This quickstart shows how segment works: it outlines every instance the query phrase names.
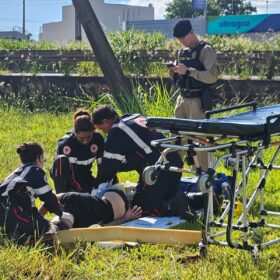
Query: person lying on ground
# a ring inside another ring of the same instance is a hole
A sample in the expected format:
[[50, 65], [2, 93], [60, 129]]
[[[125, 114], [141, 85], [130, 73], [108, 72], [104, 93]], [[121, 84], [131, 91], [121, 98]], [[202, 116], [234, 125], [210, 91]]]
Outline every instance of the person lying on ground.
[[114, 225], [121, 224], [127, 221], [139, 218], [142, 214], [142, 208], [135, 205], [130, 209], [129, 203], [124, 193], [117, 189], [107, 188], [101, 193], [97, 196], [96, 194], [95, 196], [85, 193], [79, 193], [75, 192], [63, 193], [57, 195], [60, 202], [64, 211], [71, 213], [74, 217], [74, 221], [73, 226], [75, 228], [88, 227], [94, 224], [107, 225]]
[[86, 111], [82, 109], [78, 109], [74, 115], [74, 129], [71, 131], [65, 134], [63, 138], [58, 141], [57, 153], [50, 174], [54, 182], [56, 193], [75, 192], [86, 192], [90, 193], [93, 188], [96, 187], [96, 182], [91, 170], [94, 161], [96, 160], [97, 166], [103, 153], [104, 141], [100, 133], [95, 132], [91, 119], [90, 114]]

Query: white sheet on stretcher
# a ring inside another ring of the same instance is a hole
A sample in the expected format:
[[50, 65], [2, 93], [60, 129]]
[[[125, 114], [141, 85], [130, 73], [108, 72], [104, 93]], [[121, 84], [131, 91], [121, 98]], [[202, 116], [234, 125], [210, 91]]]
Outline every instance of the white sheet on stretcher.
[[185, 220], [183, 220], [178, 217], [150, 217], [146, 216], [148, 217], [142, 217], [136, 220], [135, 220], [122, 224], [122, 226], [134, 227], [147, 228], [160, 228], [164, 229], [171, 228], [175, 226], [185, 222]]

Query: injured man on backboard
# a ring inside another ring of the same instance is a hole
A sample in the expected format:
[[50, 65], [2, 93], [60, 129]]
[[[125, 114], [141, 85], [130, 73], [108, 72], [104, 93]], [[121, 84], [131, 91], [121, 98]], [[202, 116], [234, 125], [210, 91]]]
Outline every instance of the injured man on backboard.
[[[66, 228], [75, 227], [75, 228], [88, 227], [94, 224], [98, 224], [102, 225], [106, 224], [115, 225], [123, 223], [129, 220], [136, 219], [142, 215], [142, 211], [141, 207], [135, 206], [130, 208], [128, 200], [123, 191], [113, 188], [106, 188], [97, 195], [93, 195], [85, 193], [78, 193], [74, 192], [64, 193], [57, 195], [63, 209], [65, 209], [74, 216], [74, 221], [72, 225], [65, 225]], [[57, 218], [55, 223], [61, 222]]]
[[[89, 227], [95, 224], [104, 225], [117, 225], [142, 217], [142, 208], [135, 205], [131, 207], [129, 201], [131, 197], [128, 200], [126, 192], [109, 185], [107, 187], [100, 191], [95, 195], [84, 193], [68, 192], [70, 193], [62, 193], [57, 195], [63, 210], [72, 214], [74, 218], [74, 222], [70, 223], [58, 220], [57, 217], [53, 219], [53, 222], [60, 225], [59, 228], [76, 228]], [[162, 204], [161, 215], [166, 217], [177, 216], [191, 222], [196, 219], [195, 212], [197, 210], [203, 208], [204, 198], [202, 192], [184, 191], [178, 188], [176, 195], [171, 199]], [[219, 204], [218, 199], [214, 209], [218, 209]]]

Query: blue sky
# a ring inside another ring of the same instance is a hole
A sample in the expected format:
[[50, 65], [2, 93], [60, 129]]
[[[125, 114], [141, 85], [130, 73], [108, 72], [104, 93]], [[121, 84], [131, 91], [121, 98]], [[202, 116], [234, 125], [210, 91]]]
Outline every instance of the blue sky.
[[[60, 21], [62, 13], [60, 8], [64, 5], [68, 5], [73, 2], [70, 0], [25, 0], [26, 6], [26, 30], [32, 34], [34, 39], [37, 39], [40, 29], [43, 23]], [[0, 0], [0, 31], [7, 31], [22, 27], [22, 6], [23, 0]], [[151, 2], [155, 8], [155, 19], [163, 19], [165, 8], [167, 3], [171, 2], [171, 0], [104, 0], [107, 3], [115, 4], [114, 3], [146, 6]], [[280, 13], [280, 0], [271, 0], [267, 1], [263, 0], [253, 0], [250, 2], [258, 7], [258, 14], [267, 13]]]

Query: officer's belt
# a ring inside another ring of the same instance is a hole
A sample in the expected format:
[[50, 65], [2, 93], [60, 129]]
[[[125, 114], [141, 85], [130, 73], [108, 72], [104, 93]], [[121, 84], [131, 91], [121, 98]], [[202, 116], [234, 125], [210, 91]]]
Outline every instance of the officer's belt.
[[181, 88], [181, 90], [180, 95], [185, 98], [194, 98], [201, 97], [203, 93], [203, 90], [201, 89], [189, 89]]

